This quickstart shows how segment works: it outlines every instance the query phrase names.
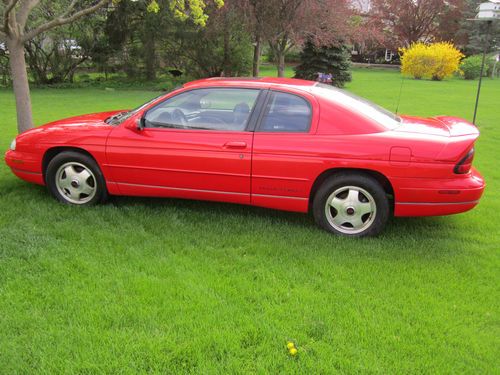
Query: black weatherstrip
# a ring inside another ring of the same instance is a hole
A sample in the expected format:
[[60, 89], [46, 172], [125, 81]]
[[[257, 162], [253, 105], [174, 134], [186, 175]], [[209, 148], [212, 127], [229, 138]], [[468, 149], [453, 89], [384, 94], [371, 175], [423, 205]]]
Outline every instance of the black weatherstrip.
[[255, 129], [260, 119], [263, 112], [266, 107], [267, 101], [269, 94], [269, 89], [262, 89], [257, 99], [255, 104], [247, 126], [246, 131], [253, 132]]

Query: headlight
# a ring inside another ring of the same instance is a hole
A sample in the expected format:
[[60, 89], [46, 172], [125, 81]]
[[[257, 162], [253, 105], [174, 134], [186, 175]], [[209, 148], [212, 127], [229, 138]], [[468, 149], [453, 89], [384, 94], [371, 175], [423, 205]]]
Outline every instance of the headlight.
[[16, 147], [16, 139], [12, 140], [12, 141], [10, 145], [10, 149], [13, 151], [15, 151]]

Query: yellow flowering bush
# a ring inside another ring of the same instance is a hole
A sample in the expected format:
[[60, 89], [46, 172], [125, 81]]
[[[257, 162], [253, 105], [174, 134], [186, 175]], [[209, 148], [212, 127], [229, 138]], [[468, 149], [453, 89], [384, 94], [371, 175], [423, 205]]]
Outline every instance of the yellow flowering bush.
[[401, 60], [401, 73], [413, 76], [415, 79], [428, 78], [439, 81], [453, 74], [454, 72], [459, 71], [460, 61], [464, 56], [452, 43], [446, 42], [442, 42], [430, 44], [419, 43], [413, 43], [409, 48], [400, 48]]

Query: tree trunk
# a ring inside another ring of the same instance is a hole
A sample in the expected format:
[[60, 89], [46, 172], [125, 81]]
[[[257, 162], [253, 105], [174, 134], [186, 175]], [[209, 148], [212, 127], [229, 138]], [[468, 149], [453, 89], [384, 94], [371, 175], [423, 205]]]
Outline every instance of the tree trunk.
[[224, 18], [223, 41], [223, 72], [224, 76], [228, 76], [226, 77], [232, 76], [232, 68], [230, 58], [230, 32], [227, 17], [227, 12]]
[[145, 57], [146, 79], [151, 81], [156, 79], [156, 54], [154, 36], [152, 33], [147, 33], [145, 43], [144, 42], [145, 48]]
[[253, 77], [258, 77], [260, 72], [260, 65], [261, 45], [261, 40], [260, 36], [257, 36], [256, 39], [254, 47], [253, 61], [253, 65], [252, 70]]
[[9, 58], [11, 75], [16, 104], [18, 132], [21, 133], [29, 129], [33, 128], [33, 124], [29, 86], [24, 50], [24, 46], [20, 41], [7, 38], [6, 42], [9, 52]]
[[277, 51], [277, 67], [278, 77], [285, 77], [285, 55], [284, 51]]

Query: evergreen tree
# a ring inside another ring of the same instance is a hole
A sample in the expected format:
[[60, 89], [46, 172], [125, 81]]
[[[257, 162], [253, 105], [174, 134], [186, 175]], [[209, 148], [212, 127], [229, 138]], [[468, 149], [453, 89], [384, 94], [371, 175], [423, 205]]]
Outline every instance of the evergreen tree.
[[301, 63], [295, 68], [295, 78], [299, 78], [311, 80], [318, 80], [318, 73], [332, 74], [332, 85], [339, 87], [343, 87], [345, 83], [351, 81], [351, 75], [350, 68], [351, 66], [349, 48], [345, 45], [340, 43], [336, 45], [316, 47], [313, 42], [309, 40], [306, 43], [300, 55], [300, 59]]

